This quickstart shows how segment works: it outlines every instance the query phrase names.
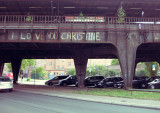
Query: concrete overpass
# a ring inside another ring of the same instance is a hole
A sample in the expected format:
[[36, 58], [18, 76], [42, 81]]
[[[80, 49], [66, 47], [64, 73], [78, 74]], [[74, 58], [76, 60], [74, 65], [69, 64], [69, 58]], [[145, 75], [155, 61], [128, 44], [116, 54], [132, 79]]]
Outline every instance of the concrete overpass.
[[[0, 61], [1, 73], [2, 73], [4, 62], [10, 62], [12, 63], [14, 78], [14, 83], [16, 83], [18, 77], [20, 66], [22, 59], [41, 58], [73, 58], [75, 65], [78, 78], [79, 87], [83, 87], [83, 81], [85, 77], [87, 62], [89, 58], [119, 58], [121, 68], [125, 83], [125, 88], [129, 88], [132, 87], [132, 81], [136, 65], [138, 62], [147, 61], [155, 61], [159, 62], [160, 34], [159, 30], [160, 26], [160, 18], [154, 18], [147, 17], [125, 17], [123, 22], [118, 22], [118, 17], [111, 17], [98, 15], [95, 11], [96, 16], [83, 16], [83, 17], [68, 15], [70, 16], [60, 15], [56, 16], [52, 15], [24, 15], [24, 9], [28, 6], [33, 7], [31, 4], [37, 5], [36, 3], [31, 0], [29, 1], [32, 3], [26, 3], [26, 0], [21, 1], [17, 0], [13, 2], [14, 0], [8, 0], [11, 2], [6, 1], [2, 0], [1, 3], [6, 4], [4, 11], [0, 17], [0, 51], [1, 49]], [[22, 15], [5, 15], [8, 13], [14, 13], [8, 7], [10, 3], [14, 3], [15, 5], [11, 7], [16, 9], [16, 14], [23, 13]], [[113, 1], [113, 3], [119, 3], [117, 5], [118, 7], [122, 1], [124, 4], [126, 0], [120, 0], [117, 2]], [[19, 6], [19, 9], [15, 8], [20, 3], [23, 7]], [[102, 3], [109, 3], [109, 1], [105, 1], [101, 0]], [[37, 6], [43, 6], [40, 1]], [[31, 12], [37, 14], [37, 10], [35, 11], [31, 10]], [[143, 2], [143, 6], [146, 3], [152, 3], [148, 1], [149, 2]], [[152, 1], [155, 5], [160, 2], [155, 1], [155, 3]], [[77, 0], [78, 4], [81, 1]], [[114, 6], [113, 11], [116, 6], [112, 4]], [[85, 6], [83, 3], [81, 6]], [[72, 0], [69, 2], [73, 3]], [[93, 0], [94, 4], [96, 2]], [[97, 8], [97, 12], [99, 11]], [[90, 13], [86, 11], [86, 13]]]

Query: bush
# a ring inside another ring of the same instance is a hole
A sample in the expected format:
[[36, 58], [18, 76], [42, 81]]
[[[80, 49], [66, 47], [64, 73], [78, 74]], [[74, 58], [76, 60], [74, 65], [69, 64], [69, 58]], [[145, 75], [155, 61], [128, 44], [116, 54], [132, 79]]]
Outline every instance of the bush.
[[145, 69], [143, 69], [135, 72], [137, 73], [135, 75], [139, 77], [143, 76], [147, 76], [146, 75]]
[[117, 73], [115, 72], [117, 71], [111, 70], [110, 69], [108, 73], [110, 77], [115, 77]]
[[32, 78], [27, 78], [27, 81], [30, 81], [31, 79]]

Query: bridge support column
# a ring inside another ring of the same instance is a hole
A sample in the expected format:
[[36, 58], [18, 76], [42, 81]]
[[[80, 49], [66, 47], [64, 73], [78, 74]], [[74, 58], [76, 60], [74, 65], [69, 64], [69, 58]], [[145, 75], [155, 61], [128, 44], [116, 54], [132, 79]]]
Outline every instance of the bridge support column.
[[0, 76], [2, 76], [4, 67], [4, 62], [3, 64], [2, 60], [0, 60]]
[[12, 68], [14, 79], [13, 83], [16, 84], [18, 80], [18, 77], [21, 65], [22, 59], [18, 58], [17, 59], [13, 59], [11, 60]]
[[128, 47], [129, 50], [126, 51], [124, 47], [123, 49], [125, 50], [119, 49], [118, 48], [119, 54], [119, 60], [121, 68], [124, 81], [124, 86], [125, 84], [124, 88], [127, 89], [133, 88], [132, 87], [132, 83], [133, 77], [135, 73], [135, 63], [136, 53], [135, 49], [131, 48], [133, 49], [131, 51]]
[[84, 81], [86, 74], [86, 70], [87, 66], [88, 58], [83, 56], [78, 56], [74, 58], [74, 62], [76, 70], [76, 74], [78, 81], [78, 87], [80, 88], [84, 88]]
[[135, 71], [135, 66], [136, 54], [136, 50], [138, 46], [137, 39], [136, 41], [137, 37], [137, 36], [133, 34], [133, 35], [127, 37], [123, 34], [124, 35], [120, 34], [117, 36], [121, 36], [123, 37], [123, 41], [121, 38], [121, 41], [119, 37], [118, 41], [117, 46], [118, 53], [118, 56], [121, 68], [124, 81], [124, 89], [128, 89], [132, 88], [132, 82]]
[[136, 70], [137, 64], [140, 62], [135, 61], [134, 70], [133, 76], [136, 74]]

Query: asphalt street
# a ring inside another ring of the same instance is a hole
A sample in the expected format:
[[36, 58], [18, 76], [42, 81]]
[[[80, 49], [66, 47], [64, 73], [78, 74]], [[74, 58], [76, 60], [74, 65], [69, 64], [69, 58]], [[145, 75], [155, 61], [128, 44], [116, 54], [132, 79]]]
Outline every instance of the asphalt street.
[[78, 100], [62, 98], [54, 96], [49, 96], [34, 94], [30, 93], [26, 93], [17, 91], [12, 91], [14, 92], [4, 92], [0, 93], [0, 113], [160, 113], [160, 110], [143, 108], [130, 107], [124, 106], [115, 105], [107, 104], [92, 102]]

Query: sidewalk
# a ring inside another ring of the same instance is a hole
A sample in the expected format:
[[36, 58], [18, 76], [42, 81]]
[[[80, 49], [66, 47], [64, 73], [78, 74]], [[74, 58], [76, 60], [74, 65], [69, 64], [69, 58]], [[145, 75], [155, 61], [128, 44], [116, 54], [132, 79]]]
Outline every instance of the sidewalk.
[[[15, 85], [14, 87], [16, 91], [26, 92], [30, 93], [39, 94], [50, 96], [53, 96], [65, 98], [74, 99], [88, 101], [96, 102], [101, 103], [113, 104], [118, 105], [127, 106], [140, 107], [144, 108], [159, 109], [160, 111], [160, 101], [149, 100], [133, 99], [123, 98], [115, 97], [99, 96], [88, 95], [78, 94], [71, 93], [68, 91], [75, 91], [79, 90], [77, 88], [65, 87], [66, 88], [60, 87], [52, 87], [30, 86]], [[83, 89], [86, 90], [88, 89]]]

